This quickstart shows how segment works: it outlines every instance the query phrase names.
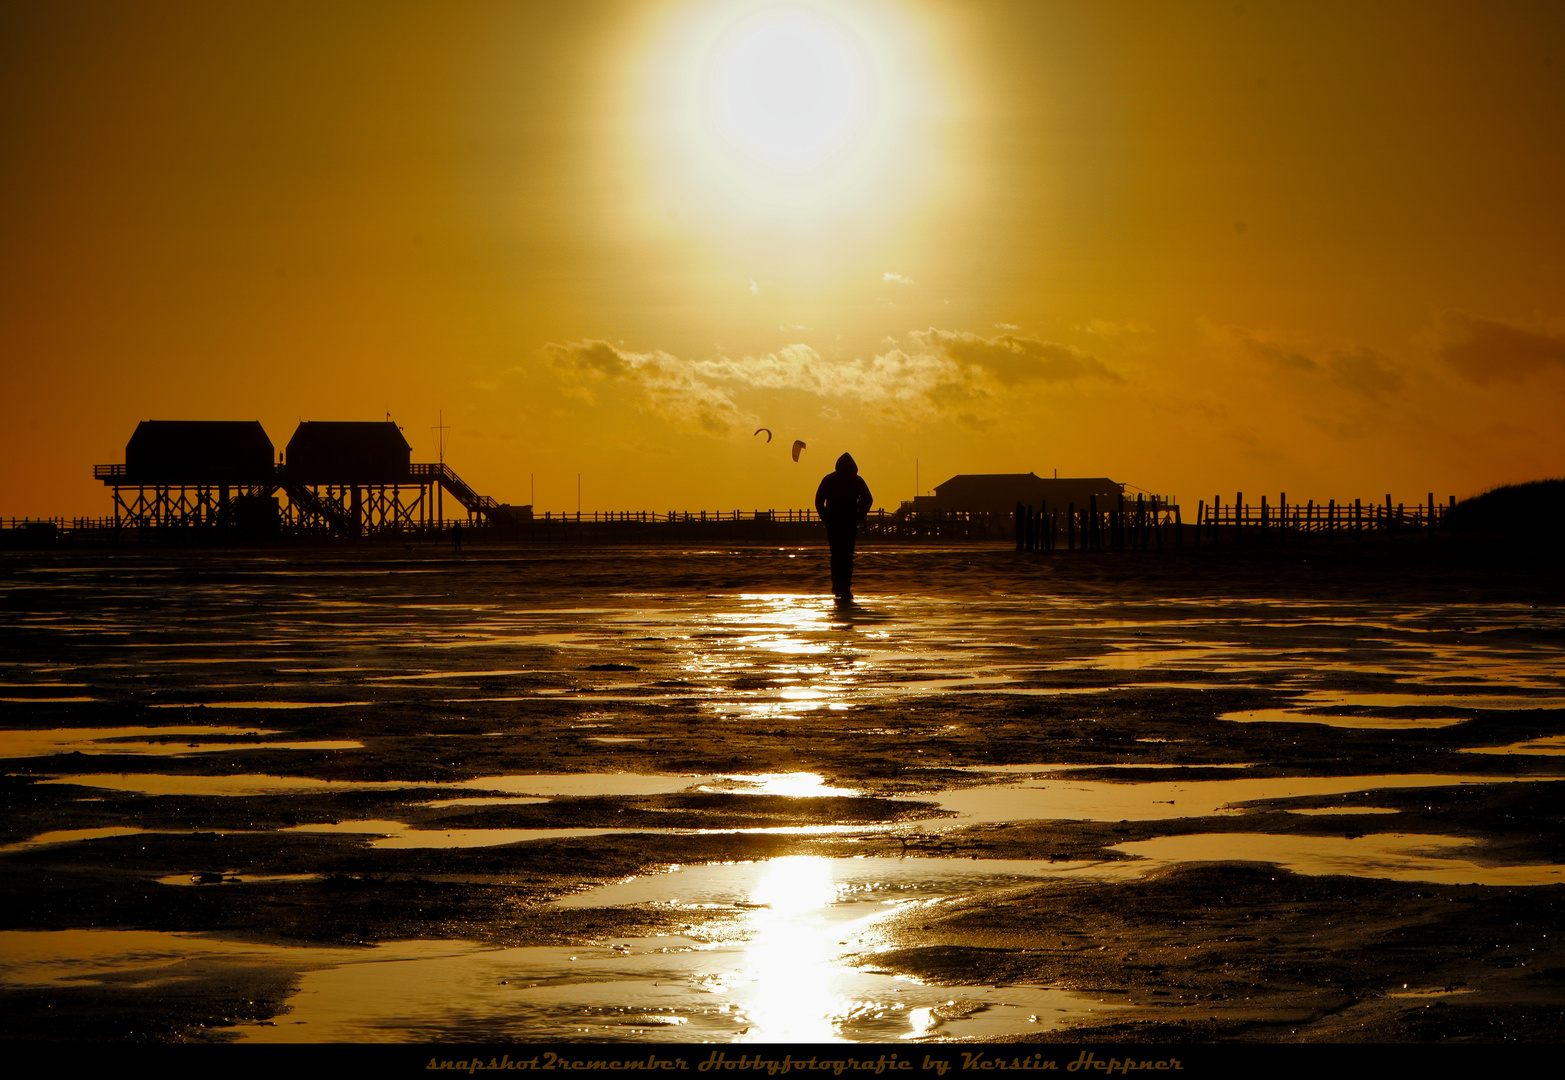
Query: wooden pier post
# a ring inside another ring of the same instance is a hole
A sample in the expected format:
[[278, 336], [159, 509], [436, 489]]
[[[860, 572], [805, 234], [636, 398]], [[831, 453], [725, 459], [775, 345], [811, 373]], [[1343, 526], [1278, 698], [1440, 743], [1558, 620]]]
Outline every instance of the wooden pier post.
[[1235, 547], [1242, 546], [1242, 531], [1244, 512], [1244, 506], [1241, 492], [1236, 493], [1235, 510]]

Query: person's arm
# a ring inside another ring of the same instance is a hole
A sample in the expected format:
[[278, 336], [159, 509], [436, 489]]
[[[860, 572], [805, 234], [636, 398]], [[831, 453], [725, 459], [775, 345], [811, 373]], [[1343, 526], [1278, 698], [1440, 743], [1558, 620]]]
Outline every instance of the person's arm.
[[859, 521], [865, 519], [869, 511], [873, 506], [873, 497], [865, 481], [860, 476], [859, 481], [860, 490], [859, 503]]
[[832, 474], [827, 474], [818, 486], [815, 498], [815, 508], [819, 517], [824, 520], [826, 516], [826, 498]]

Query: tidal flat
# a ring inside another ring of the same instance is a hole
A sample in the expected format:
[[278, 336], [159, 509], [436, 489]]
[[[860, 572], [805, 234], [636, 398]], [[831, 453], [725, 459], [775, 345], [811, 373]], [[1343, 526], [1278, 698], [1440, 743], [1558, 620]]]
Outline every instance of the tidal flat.
[[854, 604], [832, 602], [824, 548], [518, 548], [125, 549], [0, 553], [0, 1036], [10, 1040], [194, 1042], [1146, 1041], [1332, 1042], [1559, 1041], [1565, 1025], [1565, 575], [1554, 558], [1418, 537], [1391, 543], [1171, 553], [1026, 554], [995, 546], [861, 548]]

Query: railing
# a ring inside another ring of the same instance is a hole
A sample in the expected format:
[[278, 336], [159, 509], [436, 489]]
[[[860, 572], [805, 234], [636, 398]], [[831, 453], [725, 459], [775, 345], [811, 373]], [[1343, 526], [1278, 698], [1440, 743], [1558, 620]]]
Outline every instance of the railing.
[[[1198, 502], [1193, 521], [1183, 521], [1180, 507], [1150, 501], [1114, 500], [1114, 505], [1018, 507], [1017, 513], [872, 510], [860, 528], [864, 539], [894, 542], [971, 542], [1015, 540], [1018, 551], [1138, 551], [1322, 543], [1429, 534], [1445, 527], [1456, 500], [1409, 505], [1366, 500], [1289, 503], [1285, 494], [1274, 506], [1268, 497], [1253, 505], [1239, 495], [1232, 501]], [[820, 518], [812, 508], [657, 511], [528, 512], [528, 507], [501, 517], [497, 501], [478, 496], [446, 466], [414, 465], [416, 477], [440, 482], [466, 505], [464, 490], [485, 520], [435, 518], [367, 526], [363, 532], [449, 542], [452, 526], [462, 525], [464, 537], [478, 543], [818, 542], [825, 532]], [[195, 529], [192, 525], [161, 524], [142, 530], [133, 521], [108, 517], [0, 518], [0, 529], [21, 543], [95, 534], [169, 536]], [[323, 530], [354, 538], [362, 533], [337, 505], [291, 486], [286, 493], [316, 525], [306, 529], [284, 522], [251, 538], [319, 537]], [[242, 526], [233, 538], [246, 536]]]
[[1362, 539], [1370, 535], [1395, 536], [1425, 532], [1431, 534], [1444, 525], [1456, 502], [1454, 495], [1442, 504], [1430, 492], [1425, 503], [1411, 505], [1393, 503], [1390, 494], [1382, 502], [1365, 500], [1288, 503], [1286, 493], [1273, 505], [1263, 496], [1258, 506], [1244, 502], [1242, 493], [1225, 506], [1218, 496], [1208, 505], [1204, 500], [1198, 504], [1195, 533], [1195, 542], [1245, 544], [1283, 543], [1293, 539]]
[[410, 466], [409, 477], [423, 481], [438, 481], [470, 512], [487, 514], [491, 511], [497, 510], [501, 505], [495, 498], [480, 495], [448, 466], [443, 463], [415, 463]]

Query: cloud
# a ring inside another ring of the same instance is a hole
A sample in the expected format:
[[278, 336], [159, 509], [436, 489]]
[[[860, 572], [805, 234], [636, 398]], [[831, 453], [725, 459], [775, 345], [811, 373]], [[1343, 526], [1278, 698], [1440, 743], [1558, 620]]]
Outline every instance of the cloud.
[[909, 277], [888, 271], [883, 274], [883, 281], [901, 284], [913, 284], [913, 280]]
[[760, 290], [756, 281], [752, 278], [750, 279], [748, 288], [752, 296], [758, 296]]
[[736, 403], [735, 396], [749, 390], [804, 392], [822, 399], [830, 407], [852, 402], [894, 416], [946, 416], [971, 425], [997, 410], [1017, 388], [1030, 383], [1056, 385], [1078, 381], [1122, 383], [1123, 379], [1094, 357], [1069, 346], [1008, 335], [990, 338], [932, 328], [907, 334], [905, 346], [888, 338], [884, 351], [867, 358], [829, 358], [807, 343], [794, 343], [770, 353], [739, 358], [721, 355], [689, 361], [661, 351], [636, 353], [596, 340], [544, 347], [543, 353], [564, 381], [564, 392], [591, 400], [589, 386], [606, 382], [633, 384], [643, 391], [647, 407], [718, 436], [750, 425], [755, 418]]
[[1540, 372], [1565, 368], [1565, 338], [1499, 321], [1452, 311], [1445, 316], [1439, 349], [1441, 357], [1473, 384], [1486, 385], [1499, 380], [1520, 381]]
[[1341, 351], [1333, 353], [1326, 362], [1332, 381], [1341, 388], [1375, 399], [1398, 392], [1405, 386], [1405, 379], [1393, 361], [1369, 349], [1357, 349], [1352, 351]]
[[1321, 373], [1322, 366], [1297, 348], [1274, 340], [1269, 340], [1253, 331], [1238, 327], [1226, 327], [1227, 331], [1241, 346], [1249, 356], [1279, 370], [1314, 373]]
[[590, 340], [562, 345], [548, 342], [541, 351], [566, 381], [565, 392], [593, 401], [583, 382], [622, 381], [640, 385], [649, 408], [686, 426], [719, 436], [750, 426], [756, 418], [738, 407], [727, 390], [697, 378], [689, 363], [663, 351], [640, 353], [623, 350], [605, 341]]
[[1351, 345], [1329, 351], [1282, 336], [1229, 325], [1220, 330], [1238, 345], [1242, 354], [1280, 372], [1326, 379], [1341, 390], [1376, 401], [1401, 392], [1407, 384], [1404, 366], [1388, 356], [1363, 346]]
[[1134, 319], [1121, 323], [1095, 317], [1084, 326], [1077, 326], [1077, 330], [1102, 336], [1116, 336], [1127, 333], [1148, 333], [1152, 329], [1149, 325]]
[[1030, 381], [1053, 383], [1090, 379], [1121, 383], [1125, 381], [1091, 355], [1069, 346], [1006, 334], [993, 338], [983, 338], [970, 333], [941, 331], [932, 328], [926, 331], [915, 331], [911, 336], [926, 348], [940, 350], [953, 361], [984, 373], [1008, 388]]

